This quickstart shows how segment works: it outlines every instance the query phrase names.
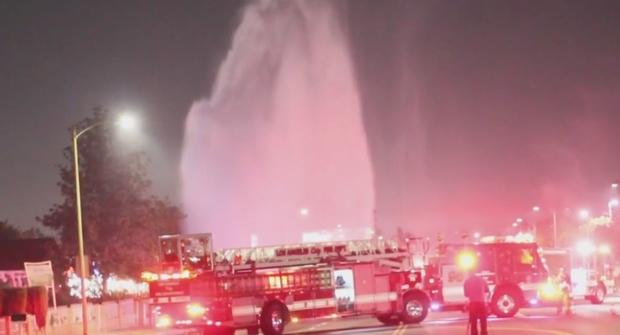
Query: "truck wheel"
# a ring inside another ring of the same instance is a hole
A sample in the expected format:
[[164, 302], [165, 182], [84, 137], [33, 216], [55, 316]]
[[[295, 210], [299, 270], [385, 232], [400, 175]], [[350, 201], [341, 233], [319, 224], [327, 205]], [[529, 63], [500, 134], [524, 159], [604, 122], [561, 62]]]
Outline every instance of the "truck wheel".
[[510, 289], [502, 289], [495, 293], [491, 301], [491, 310], [496, 316], [500, 318], [504, 318], [513, 317], [518, 311], [520, 307], [519, 304], [520, 299], [518, 294], [516, 290]]
[[398, 315], [390, 314], [382, 314], [376, 316], [377, 320], [381, 322], [383, 324], [388, 326], [399, 325], [401, 321], [399, 316]]
[[264, 335], [280, 335], [284, 333], [285, 324], [287, 323], [288, 316], [288, 312], [286, 306], [279, 302], [275, 301], [267, 304], [262, 310], [260, 317], [260, 328]]
[[590, 298], [590, 300], [592, 304], [601, 304], [603, 303], [606, 296], [606, 291], [605, 287], [601, 284], [599, 284], [595, 290], [595, 291], [594, 295]]
[[403, 310], [401, 314], [401, 318], [403, 322], [409, 324], [414, 323], [418, 323], [424, 320], [428, 314], [429, 306], [429, 300], [427, 296], [423, 293], [419, 292], [412, 292], [405, 295], [403, 299]]

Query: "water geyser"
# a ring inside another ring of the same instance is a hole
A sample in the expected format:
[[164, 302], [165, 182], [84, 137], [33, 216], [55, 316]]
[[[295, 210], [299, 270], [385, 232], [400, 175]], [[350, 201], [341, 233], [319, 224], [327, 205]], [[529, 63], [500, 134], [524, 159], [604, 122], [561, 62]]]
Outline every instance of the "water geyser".
[[230, 48], [218, 71], [210, 96], [194, 103], [187, 116], [184, 146], [181, 166], [184, 208], [188, 216], [185, 231], [190, 233], [213, 232], [216, 247], [243, 246], [301, 242], [302, 235], [329, 238], [332, 231], [345, 232], [335, 238], [360, 238], [372, 227], [374, 199], [372, 170], [348, 41], [339, 20], [339, 10], [329, 1], [259, 1], [248, 4], [243, 10], [240, 23], [234, 34]]

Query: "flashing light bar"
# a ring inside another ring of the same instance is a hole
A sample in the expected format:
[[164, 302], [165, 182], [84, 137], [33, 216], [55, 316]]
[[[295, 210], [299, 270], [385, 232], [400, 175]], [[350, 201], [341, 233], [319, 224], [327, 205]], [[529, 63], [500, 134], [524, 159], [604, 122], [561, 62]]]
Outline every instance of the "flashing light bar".
[[192, 277], [192, 275], [190, 271], [189, 270], [185, 270], [179, 273], [164, 273], [160, 274], [149, 272], [142, 272], [141, 277], [144, 281], [148, 282], [160, 280], [170, 280], [187, 279]]
[[469, 250], [463, 250], [457, 255], [456, 260], [457, 267], [462, 271], [467, 271], [471, 270], [475, 268], [477, 264], [477, 256], [473, 251]]

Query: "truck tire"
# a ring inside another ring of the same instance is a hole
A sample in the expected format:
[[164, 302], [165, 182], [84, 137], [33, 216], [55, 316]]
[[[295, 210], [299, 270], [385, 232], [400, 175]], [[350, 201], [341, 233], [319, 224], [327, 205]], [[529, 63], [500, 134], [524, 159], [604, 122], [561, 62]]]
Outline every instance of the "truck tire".
[[511, 288], [505, 288], [497, 290], [493, 296], [491, 300], [491, 310], [493, 314], [500, 318], [504, 318], [513, 317], [519, 311], [521, 299], [518, 290]]
[[418, 323], [424, 320], [428, 314], [429, 309], [430, 301], [426, 295], [422, 292], [410, 292], [404, 295], [403, 302], [403, 310], [401, 314], [401, 320], [407, 324]]
[[594, 304], [601, 304], [604, 302], [606, 295], [606, 289], [604, 285], [600, 283], [598, 284], [596, 288], [594, 294], [590, 298], [591, 303]]
[[288, 311], [285, 305], [278, 301], [272, 301], [274, 302], [267, 303], [261, 312], [260, 319], [260, 329], [264, 335], [280, 335], [284, 333], [285, 326], [288, 321]]
[[391, 314], [380, 314], [376, 316], [376, 317], [378, 321], [387, 326], [391, 326], [400, 324], [401, 320], [399, 315]]

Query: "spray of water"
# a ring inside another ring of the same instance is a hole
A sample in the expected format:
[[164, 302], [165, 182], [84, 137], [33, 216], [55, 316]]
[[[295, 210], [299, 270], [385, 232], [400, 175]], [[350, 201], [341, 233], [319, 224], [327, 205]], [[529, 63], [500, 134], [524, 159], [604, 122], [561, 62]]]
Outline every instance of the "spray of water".
[[216, 247], [245, 246], [252, 244], [294, 243], [301, 241], [304, 232], [341, 231], [339, 238], [358, 238], [372, 226], [374, 201], [372, 171], [348, 43], [338, 18], [338, 10], [328, 1], [260, 1], [249, 4], [243, 11], [240, 23], [233, 37], [231, 47], [220, 68], [210, 97], [194, 103], [187, 118], [182, 162], [183, 200], [187, 215], [186, 232], [213, 232]]

